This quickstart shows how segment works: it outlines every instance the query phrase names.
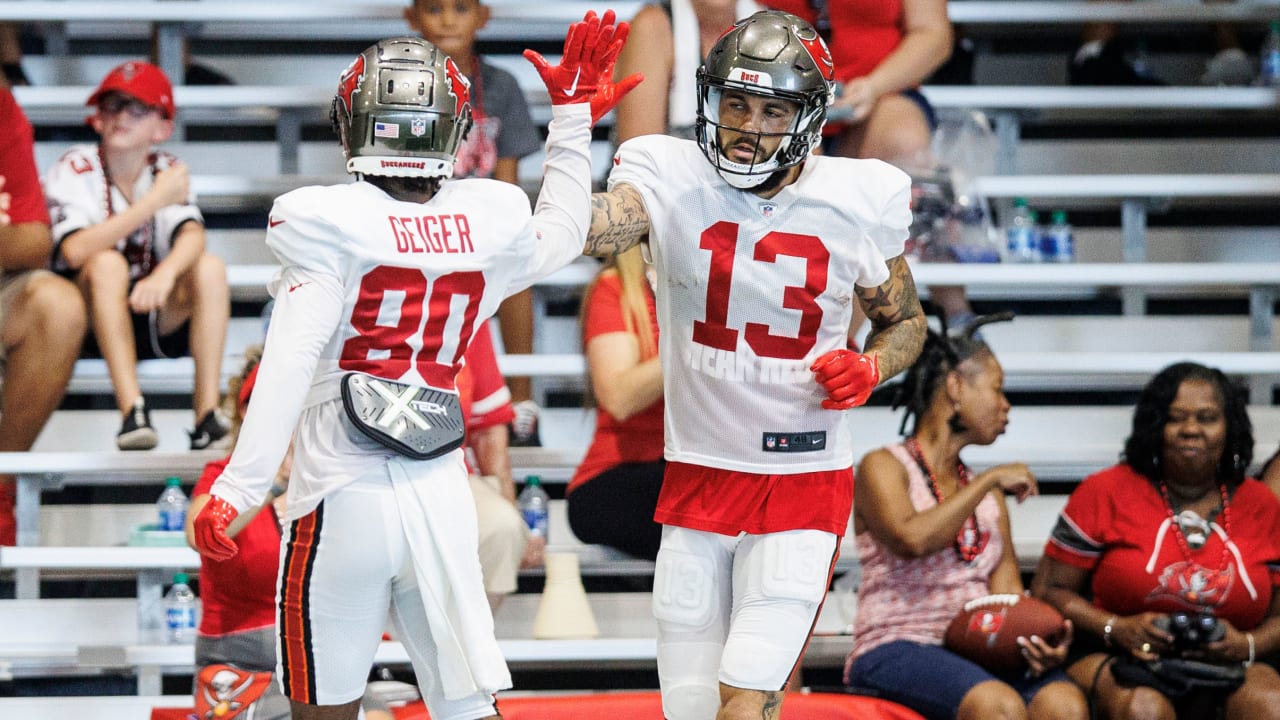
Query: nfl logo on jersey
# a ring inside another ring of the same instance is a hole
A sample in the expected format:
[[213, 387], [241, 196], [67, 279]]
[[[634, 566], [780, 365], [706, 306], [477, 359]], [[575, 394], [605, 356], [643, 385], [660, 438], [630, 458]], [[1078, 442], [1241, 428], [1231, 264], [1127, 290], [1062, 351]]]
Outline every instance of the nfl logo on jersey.
[[410, 131], [414, 137], [422, 137], [426, 132], [426, 120], [423, 118], [414, 118], [411, 120]]
[[777, 209], [777, 205], [773, 203], [765, 202], [759, 204], [759, 209], [764, 218], [771, 218]]

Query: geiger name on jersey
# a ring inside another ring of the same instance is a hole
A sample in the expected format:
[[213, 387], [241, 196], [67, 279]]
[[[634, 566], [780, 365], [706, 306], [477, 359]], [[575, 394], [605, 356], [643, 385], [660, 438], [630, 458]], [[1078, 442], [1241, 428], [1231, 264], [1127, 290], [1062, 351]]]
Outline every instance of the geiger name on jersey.
[[441, 253], [454, 254], [475, 252], [471, 239], [469, 222], [465, 214], [438, 215], [429, 215], [414, 217], [403, 217], [389, 216], [388, 218], [397, 249], [401, 253]]

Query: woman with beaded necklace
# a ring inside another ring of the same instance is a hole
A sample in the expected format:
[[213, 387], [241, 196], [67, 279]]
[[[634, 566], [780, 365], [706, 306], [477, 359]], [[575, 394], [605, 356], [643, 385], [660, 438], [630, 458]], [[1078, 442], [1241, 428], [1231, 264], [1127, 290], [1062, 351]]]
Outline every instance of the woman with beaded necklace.
[[[1221, 712], [1229, 720], [1280, 718], [1280, 674], [1260, 660], [1280, 649], [1280, 509], [1280, 501], [1260, 482], [1246, 476], [1254, 443], [1244, 397], [1219, 370], [1184, 361], [1156, 373], [1139, 395], [1122, 462], [1086, 478], [1071, 495], [1047, 544], [1033, 584], [1035, 594], [1054, 605], [1083, 631], [1069, 670], [1104, 718], [1212, 718]], [[1234, 688], [1181, 691], [1183, 675], [1167, 676], [1171, 658], [1199, 660], [1223, 670], [1243, 683]], [[1190, 643], [1188, 635], [1167, 630], [1174, 613], [1214, 615], [1221, 627], [1221, 639]]]
[[1037, 637], [1018, 638], [1029, 669], [997, 675], [941, 647], [946, 626], [966, 601], [992, 593], [1023, 593], [1004, 498], [1010, 492], [1020, 501], [1038, 491], [1035, 478], [1025, 464], [1011, 463], [972, 473], [959, 457], [966, 445], [990, 445], [1006, 428], [1010, 406], [1003, 392], [1003, 370], [989, 347], [974, 332], [983, 324], [1012, 318], [1011, 312], [981, 317], [956, 333], [930, 333], [916, 363], [906, 372], [894, 407], [906, 405], [903, 427], [913, 418], [911, 433], [903, 442], [870, 452], [858, 466], [854, 511], [855, 538], [863, 569], [854, 629], [854, 646], [846, 665], [845, 682], [856, 690], [904, 704], [931, 719], [1062, 719], [1087, 717], [1084, 696], [1059, 667], [1066, 658], [1071, 629], [1056, 647]]

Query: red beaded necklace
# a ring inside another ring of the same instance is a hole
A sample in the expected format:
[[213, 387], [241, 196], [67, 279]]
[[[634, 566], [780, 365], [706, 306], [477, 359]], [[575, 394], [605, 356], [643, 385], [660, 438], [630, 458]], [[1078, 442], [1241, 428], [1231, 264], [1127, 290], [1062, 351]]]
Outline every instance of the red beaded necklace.
[[[1169, 520], [1175, 529], [1174, 536], [1184, 558], [1189, 564], [1199, 564], [1192, 560], [1192, 551], [1174, 512], [1172, 502], [1166, 485], [1162, 480], [1159, 485], [1161, 494], [1167, 510]], [[1226, 537], [1230, 538], [1230, 527], [1228, 495], [1225, 483], [1220, 483], [1219, 488], [1221, 500], [1220, 524]], [[1226, 569], [1231, 565], [1230, 549], [1224, 540], [1222, 551], [1222, 559], [1217, 569]], [[1206, 536], [1206, 545], [1209, 540]]]
[[[138, 268], [139, 278], [149, 275], [154, 258], [152, 247], [156, 228], [156, 219], [154, 215], [125, 238], [122, 253], [129, 262], [131, 275]], [[105, 184], [104, 203], [105, 213], [108, 218], [115, 214], [112, 192], [112, 181], [102, 145], [99, 143], [98, 150], [99, 161], [101, 165]], [[156, 155], [152, 153], [148, 158], [148, 163], [153, 179], [157, 173]]]
[[[963, 562], [972, 564], [987, 546], [988, 537], [979, 532], [975, 508], [974, 512], [965, 520], [954, 541], [955, 550]], [[910, 437], [905, 441], [904, 446], [915, 461], [926, 478], [927, 484], [938, 504], [942, 503], [944, 499], [937, 485], [933, 470], [925, 459], [921, 446], [915, 437]], [[971, 477], [967, 467], [962, 461], [957, 461], [958, 482], [957, 490], [968, 485]]]

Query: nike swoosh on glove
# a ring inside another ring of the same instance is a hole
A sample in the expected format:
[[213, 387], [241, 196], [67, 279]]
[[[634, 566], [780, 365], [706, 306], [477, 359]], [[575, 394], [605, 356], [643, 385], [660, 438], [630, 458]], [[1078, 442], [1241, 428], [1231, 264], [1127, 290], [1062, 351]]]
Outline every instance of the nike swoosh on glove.
[[865, 404], [880, 380], [877, 357], [843, 349], [838, 349], [822, 354], [811, 367], [817, 381], [827, 393], [828, 399], [822, 401], [822, 408], [833, 410], [844, 410]]
[[643, 80], [643, 76], [637, 73], [614, 84], [612, 77], [615, 63], [629, 33], [629, 23], [616, 23], [615, 13], [609, 9], [601, 19], [592, 11], [588, 11], [583, 20], [570, 26], [565, 42], [561, 63], [552, 67], [540, 53], [526, 49], [523, 54], [535, 67], [547, 88], [553, 105], [590, 102], [593, 124], [609, 112], [623, 96]]
[[227, 528], [238, 515], [238, 510], [217, 495], [212, 495], [193, 521], [194, 542], [198, 553], [212, 560], [224, 561], [234, 557], [238, 552], [238, 546], [227, 534]]

